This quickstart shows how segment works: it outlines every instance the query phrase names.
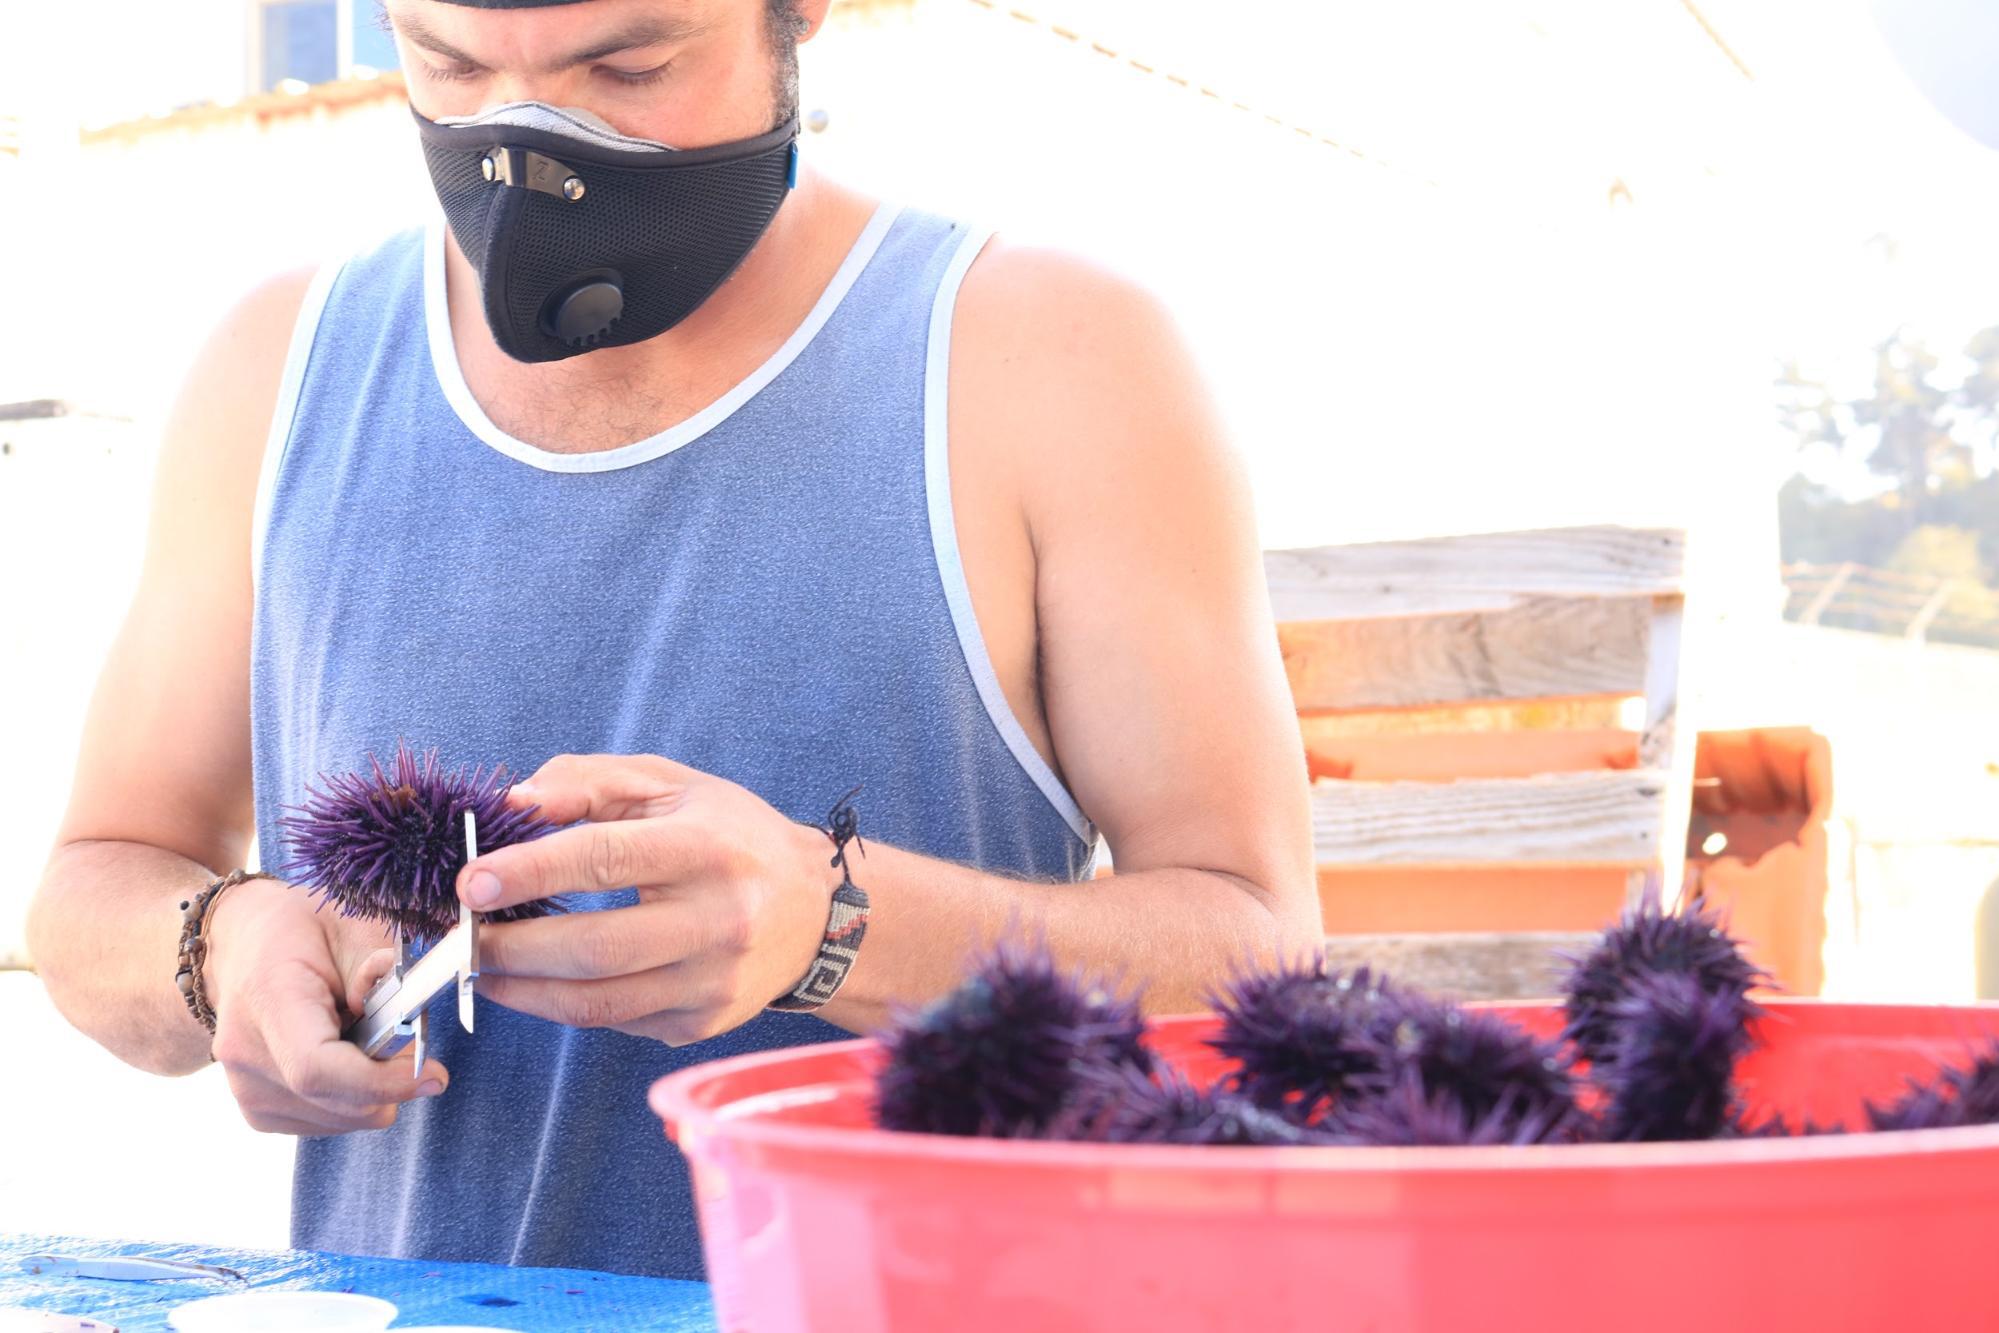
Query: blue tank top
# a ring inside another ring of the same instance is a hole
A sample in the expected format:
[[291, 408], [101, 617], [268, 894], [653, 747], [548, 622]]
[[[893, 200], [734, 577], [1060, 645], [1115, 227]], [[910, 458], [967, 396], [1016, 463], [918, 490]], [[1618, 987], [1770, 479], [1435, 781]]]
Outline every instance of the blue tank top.
[[[406, 233], [324, 272], [306, 297], [286, 368], [257, 500], [251, 685], [257, 830], [267, 865], [284, 861], [276, 819], [318, 774], [355, 769], [405, 738], [453, 763], [504, 764], [524, 776], [558, 753], [658, 753], [740, 783], [791, 818], [815, 823], [856, 783], [864, 838], [1019, 877], [1072, 882], [1090, 875], [1098, 834], [1008, 711], [974, 619], [950, 512], [945, 395], [954, 294], [984, 238], [948, 220], [882, 208], [801, 326], [768, 362], [712, 406], [657, 436], [603, 453], [550, 454], [505, 435], [474, 402], [459, 369], [445, 309], [442, 224]], [[678, 1278], [702, 1273], [687, 1170], [644, 1100], [653, 1080], [693, 1062], [846, 1035], [815, 1017], [766, 1013], [732, 1033], [683, 1050], [609, 1031], [568, 1029], [478, 1000], [476, 1035], [463, 1034], [443, 1004], [432, 1013], [434, 1049], [453, 1074], [445, 1095], [406, 1107], [392, 1130], [299, 1141], [294, 1182], [293, 1243], [354, 1254], [577, 1267]], [[629, 905], [630, 891], [578, 900], [589, 909]]]

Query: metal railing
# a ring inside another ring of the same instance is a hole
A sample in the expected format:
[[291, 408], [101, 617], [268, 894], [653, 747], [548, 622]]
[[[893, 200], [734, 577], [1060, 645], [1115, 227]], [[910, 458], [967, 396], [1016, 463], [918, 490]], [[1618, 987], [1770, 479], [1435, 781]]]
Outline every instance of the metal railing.
[[1788, 594], [1784, 615], [1791, 621], [1899, 636], [1920, 642], [1947, 642], [1999, 650], [1999, 590], [1968, 579], [1899, 573], [1849, 562], [1835, 565], [1801, 563], [1784, 566], [1783, 575]]

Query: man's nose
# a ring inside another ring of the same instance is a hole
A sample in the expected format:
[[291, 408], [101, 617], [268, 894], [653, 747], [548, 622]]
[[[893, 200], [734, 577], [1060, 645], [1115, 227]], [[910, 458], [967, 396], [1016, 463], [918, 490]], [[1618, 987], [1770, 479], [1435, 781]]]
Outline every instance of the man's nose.
[[587, 70], [574, 73], [552, 74], [526, 74], [500, 73], [492, 78], [483, 93], [483, 108], [513, 102], [539, 102], [550, 106], [580, 108], [597, 112], [590, 106], [584, 86]]

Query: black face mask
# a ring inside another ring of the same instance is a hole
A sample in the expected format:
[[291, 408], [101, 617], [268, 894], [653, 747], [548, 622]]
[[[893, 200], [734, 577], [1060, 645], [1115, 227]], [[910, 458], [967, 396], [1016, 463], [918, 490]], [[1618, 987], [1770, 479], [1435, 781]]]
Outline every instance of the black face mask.
[[677, 325], [703, 303], [740, 264], [764, 233], [796, 178], [797, 121], [754, 139], [693, 150], [660, 149], [588, 125], [552, 108], [534, 107], [554, 129], [510, 124], [445, 125], [416, 115], [430, 174], [454, 238], [479, 275], [486, 320], [499, 347], [519, 362], [544, 362], [647, 340]]

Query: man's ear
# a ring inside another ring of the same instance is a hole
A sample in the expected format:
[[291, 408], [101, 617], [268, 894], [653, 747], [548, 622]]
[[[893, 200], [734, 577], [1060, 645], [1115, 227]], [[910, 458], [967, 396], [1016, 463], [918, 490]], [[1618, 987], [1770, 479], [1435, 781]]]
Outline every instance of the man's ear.
[[800, 42], [808, 41], [820, 31], [825, 22], [834, 0], [798, 0], [797, 12], [804, 21], [804, 29], [798, 38]]

